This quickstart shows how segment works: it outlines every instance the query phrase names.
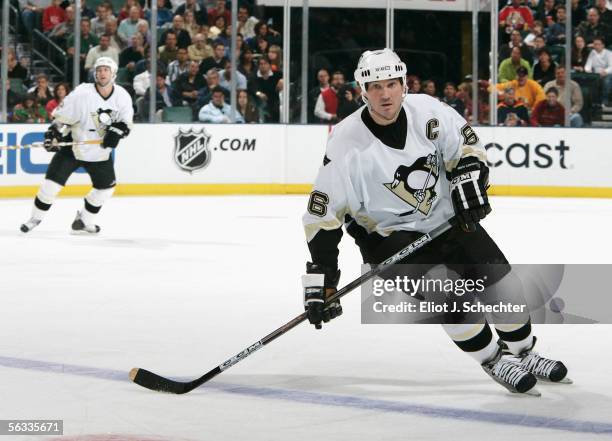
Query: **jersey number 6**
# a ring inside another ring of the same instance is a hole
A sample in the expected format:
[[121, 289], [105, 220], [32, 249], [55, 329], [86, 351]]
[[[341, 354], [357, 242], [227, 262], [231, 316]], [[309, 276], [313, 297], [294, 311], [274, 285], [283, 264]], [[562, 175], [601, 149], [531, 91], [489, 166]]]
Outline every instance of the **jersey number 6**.
[[308, 211], [312, 214], [320, 217], [324, 217], [327, 212], [327, 205], [329, 202], [329, 197], [324, 193], [317, 191], [313, 191], [310, 196], [308, 207]]

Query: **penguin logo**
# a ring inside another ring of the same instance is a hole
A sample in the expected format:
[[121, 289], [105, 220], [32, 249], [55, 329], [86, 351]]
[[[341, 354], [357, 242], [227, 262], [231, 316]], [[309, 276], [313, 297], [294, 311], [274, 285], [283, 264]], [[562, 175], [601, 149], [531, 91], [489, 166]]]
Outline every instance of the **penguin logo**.
[[439, 166], [437, 154], [430, 154], [425, 157], [421, 157], [414, 161], [413, 165], [407, 166], [401, 165], [397, 168], [392, 182], [383, 184], [384, 186], [398, 197], [413, 207], [412, 210], [400, 214], [397, 216], [404, 216], [411, 215], [417, 212], [427, 215], [430, 211], [434, 202], [437, 200], [438, 196], [434, 189], [438, 180], [439, 174]]

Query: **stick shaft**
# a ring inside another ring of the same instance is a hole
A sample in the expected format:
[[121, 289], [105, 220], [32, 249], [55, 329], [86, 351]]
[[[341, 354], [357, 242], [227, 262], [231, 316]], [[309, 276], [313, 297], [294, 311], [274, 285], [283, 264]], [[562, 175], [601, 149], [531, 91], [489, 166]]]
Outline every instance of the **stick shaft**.
[[[101, 144], [102, 140], [85, 140], [87, 141], [62, 142], [55, 144], [55, 146], [62, 147], [68, 146], [87, 145], [97, 145]], [[30, 148], [43, 148], [44, 144], [41, 142], [37, 143], [27, 144], [22, 145], [0, 146], [0, 150], [14, 150]]]

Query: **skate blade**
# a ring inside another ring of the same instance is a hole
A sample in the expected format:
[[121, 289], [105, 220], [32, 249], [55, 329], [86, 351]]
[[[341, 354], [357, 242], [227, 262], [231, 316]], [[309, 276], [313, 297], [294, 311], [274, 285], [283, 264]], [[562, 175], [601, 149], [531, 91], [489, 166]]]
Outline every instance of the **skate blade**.
[[551, 385], [558, 384], [573, 384], [573, 380], [569, 379], [571, 378], [566, 377], [560, 381], [554, 382], [544, 377], [538, 377], [538, 381], [547, 384], [553, 384]]
[[98, 232], [90, 232], [83, 230], [71, 230], [70, 234], [72, 235], [79, 236], [96, 236], [100, 233]]
[[513, 395], [518, 396], [524, 396], [541, 397], [541, 394], [539, 390], [535, 387], [528, 391], [523, 393], [515, 391], [510, 391]]

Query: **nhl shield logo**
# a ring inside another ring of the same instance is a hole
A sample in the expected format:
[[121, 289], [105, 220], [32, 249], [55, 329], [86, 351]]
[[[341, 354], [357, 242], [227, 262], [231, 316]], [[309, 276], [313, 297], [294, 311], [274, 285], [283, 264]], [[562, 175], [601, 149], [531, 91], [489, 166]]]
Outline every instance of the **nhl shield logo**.
[[175, 137], [174, 160], [178, 167], [183, 170], [191, 173], [204, 168], [211, 162], [211, 152], [209, 147], [209, 143], [211, 136], [204, 129], [197, 131], [190, 129], [186, 131], [179, 129], [179, 133]]

